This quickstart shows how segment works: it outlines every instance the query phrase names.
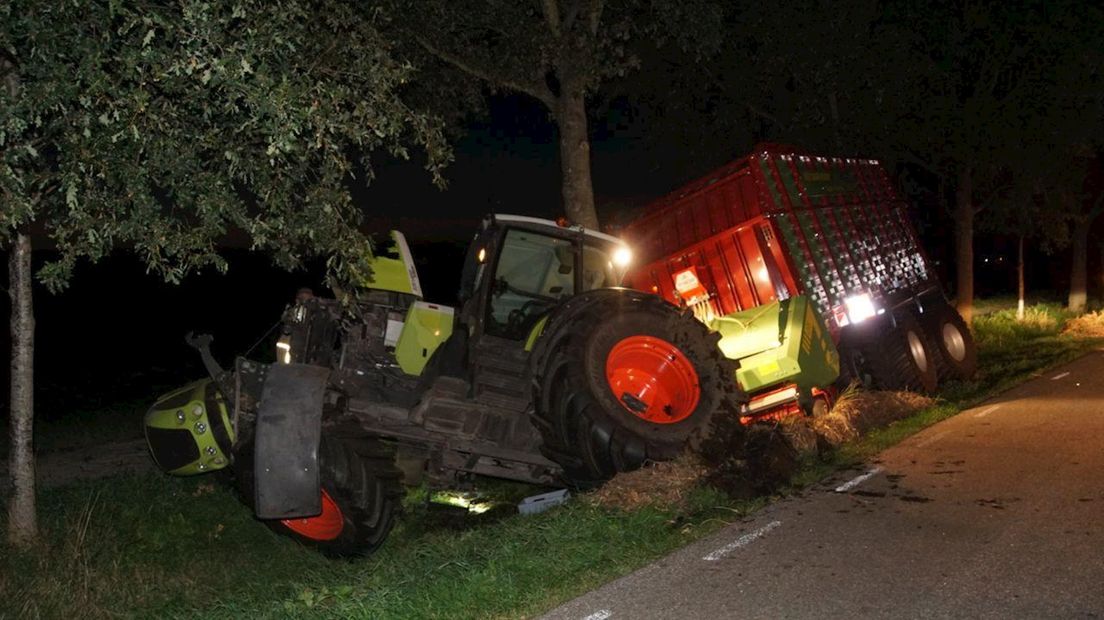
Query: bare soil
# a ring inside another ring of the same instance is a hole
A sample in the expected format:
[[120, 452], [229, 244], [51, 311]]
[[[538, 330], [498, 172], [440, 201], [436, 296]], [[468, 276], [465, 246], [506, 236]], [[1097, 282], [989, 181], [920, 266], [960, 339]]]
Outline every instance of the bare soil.
[[[125, 441], [97, 445], [69, 450], [60, 450], [38, 454], [36, 458], [36, 478], [39, 485], [46, 487], [60, 486], [74, 482], [108, 477], [120, 473], [152, 470], [154, 466], [144, 439], [134, 439]], [[9, 482], [7, 461], [5, 461], [0, 463], [0, 490], [7, 491]]]

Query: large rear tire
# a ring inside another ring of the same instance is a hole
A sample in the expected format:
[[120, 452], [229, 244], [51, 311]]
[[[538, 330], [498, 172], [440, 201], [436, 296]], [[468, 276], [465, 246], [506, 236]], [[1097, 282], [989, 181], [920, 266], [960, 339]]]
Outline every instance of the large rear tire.
[[891, 390], [909, 390], [930, 393], [938, 388], [938, 376], [935, 358], [936, 354], [928, 343], [927, 335], [910, 313], [902, 312], [897, 318], [897, 326], [886, 324], [884, 329], [856, 338], [845, 347], [850, 363], [847, 374], [876, 389]]
[[934, 355], [940, 377], [952, 380], [970, 380], [977, 371], [977, 348], [970, 329], [955, 309], [941, 299], [929, 305], [921, 316], [921, 323], [936, 354]]
[[716, 344], [716, 338], [701, 323], [657, 298], [626, 295], [610, 295], [572, 314], [568, 320], [552, 321], [542, 337], [544, 349], [538, 356], [539, 367], [535, 369], [532, 420], [542, 435], [544, 455], [562, 466], [566, 483], [577, 488], [592, 488], [620, 472], [635, 470], [649, 460], [667, 460], [676, 457], [691, 437], [704, 432], [716, 408], [736, 405], [735, 363], [724, 358]]
[[[376, 550], [389, 535], [400, 507], [403, 493], [401, 470], [396, 466], [392, 449], [377, 439], [361, 436], [357, 430], [351, 431], [349, 436], [340, 435], [327, 429], [322, 434], [318, 452], [321, 484], [322, 514], [304, 519], [264, 520], [265, 524], [278, 533], [290, 537], [331, 557], [351, 557], [368, 555]], [[248, 449], [239, 454], [237, 461], [243, 465], [238, 472], [242, 493], [247, 502], [252, 502], [252, 455]]]

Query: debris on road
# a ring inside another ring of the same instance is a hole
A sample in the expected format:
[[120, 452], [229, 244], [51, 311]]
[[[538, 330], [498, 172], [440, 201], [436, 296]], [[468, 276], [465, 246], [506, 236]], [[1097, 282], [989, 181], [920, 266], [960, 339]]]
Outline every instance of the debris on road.
[[676, 507], [684, 504], [690, 492], [701, 483], [708, 469], [697, 455], [686, 454], [673, 461], [653, 463], [638, 470], [619, 475], [595, 491], [585, 496], [587, 500], [600, 506], [632, 510], [647, 506]]
[[788, 482], [798, 469], [802, 457], [827, 452], [872, 430], [909, 416], [935, 403], [934, 399], [911, 392], [871, 391], [851, 389], [844, 392], [830, 412], [819, 417], [789, 417], [772, 424], [758, 423], [746, 428], [733, 416], [715, 416], [710, 434], [700, 442], [693, 453], [671, 462], [657, 463], [634, 472], [619, 475], [600, 489], [587, 495], [588, 499], [603, 506], [633, 509], [647, 505], [680, 506], [694, 487], [706, 483], [738, 498], [746, 498], [771, 492]]
[[917, 393], [905, 391], [870, 391], [859, 389], [849, 389], [842, 394], [829, 413], [823, 416], [806, 421], [815, 432], [821, 449], [837, 447], [870, 431], [904, 418], [935, 403], [932, 398]]
[[555, 506], [561, 505], [567, 502], [571, 496], [567, 489], [560, 489], [558, 490], [531, 496], [524, 498], [518, 505], [519, 514], [528, 515], [536, 514], [547, 510]]

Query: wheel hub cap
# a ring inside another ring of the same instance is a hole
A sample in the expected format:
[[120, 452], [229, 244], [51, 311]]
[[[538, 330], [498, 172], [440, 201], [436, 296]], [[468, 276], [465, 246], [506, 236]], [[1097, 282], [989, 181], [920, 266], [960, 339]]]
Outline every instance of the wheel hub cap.
[[927, 372], [928, 366], [928, 361], [926, 357], [926, 352], [921, 339], [914, 331], [909, 331], [907, 335], [910, 352], [914, 360], [921, 372]]
[[942, 332], [945, 349], [953, 359], [960, 362], [964, 360], [966, 356], [966, 346], [964, 338], [958, 327], [951, 323], [946, 323], [943, 327]]
[[342, 513], [340, 508], [327, 492], [323, 489], [321, 493], [322, 512], [317, 516], [305, 518], [281, 520], [281, 523], [297, 534], [313, 540], [324, 541], [333, 540], [339, 536], [343, 528], [344, 522]]
[[627, 411], [647, 421], [662, 424], [676, 423], [688, 417], [696, 408], [700, 398], [699, 379], [693, 365], [679, 349], [665, 340], [649, 336], [631, 336], [620, 341], [611, 349], [606, 362], [606, 378], [614, 395]]

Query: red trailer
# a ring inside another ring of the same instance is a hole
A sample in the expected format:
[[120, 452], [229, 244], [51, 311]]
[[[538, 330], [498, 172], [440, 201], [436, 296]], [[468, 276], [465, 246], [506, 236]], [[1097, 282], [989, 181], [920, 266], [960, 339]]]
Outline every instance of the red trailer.
[[[685, 186], [649, 205], [643, 215], [627, 226], [623, 233], [636, 250], [639, 266], [627, 278], [632, 287], [657, 293], [672, 303], [689, 307], [707, 324], [721, 325], [718, 320], [729, 316], [745, 327], [756, 315], [751, 310], [804, 296], [821, 320], [840, 354], [840, 372], [846, 381], [858, 379], [881, 388], [935, 390], [938, 376], [961, 379], [973, 374], [977, 358], [969, 330], [944, 297], [908, 217], [907, 208], [881, 164], [875, 160], [816, 156], [780, 145], [760, 145], [755, 152]], [[777, 393], [793, 381], [744, 386], [754, 392]], [[742, 352], [761, 348], [750, 344]], [[806, 385], [806, 390], [826, 385]]]

